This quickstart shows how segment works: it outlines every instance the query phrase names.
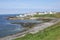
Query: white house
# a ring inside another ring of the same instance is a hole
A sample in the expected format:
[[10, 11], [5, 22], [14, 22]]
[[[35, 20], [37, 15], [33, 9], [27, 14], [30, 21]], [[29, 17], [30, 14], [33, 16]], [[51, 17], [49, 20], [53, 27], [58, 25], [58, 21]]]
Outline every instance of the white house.
[[15, 17], [26, 17], [28, 15], [24, 14], [21, 14], [19, 15]]
[[21, 14], [15, 17], [24, 17], [29, 16], [33, 16], [37, 14], [41, 15], [48, 14], [52, 14], [56, 12], [33, 12], [31, 13], [27, 13]]
[[50, 14], [53, 14], [53, 12], [50, 12]]
[[23, 13], [25, 14], [21, 14], [15, 17], [21, 17], [32, 16], [37, 13]]
[[27, 17], [28, 15], [32, 16], [36, 14], [37, 13], [26, 13]]
[[39, 12], [39, 15], [43, 15], [45, 13], [43, 12]]
[[47, 12], [38, 12], [37, 14], [41, 15], [48, 14]]
[[49, 14], [55, 14], [56, 12], [51, 11], [49, 12], [47, 13]]

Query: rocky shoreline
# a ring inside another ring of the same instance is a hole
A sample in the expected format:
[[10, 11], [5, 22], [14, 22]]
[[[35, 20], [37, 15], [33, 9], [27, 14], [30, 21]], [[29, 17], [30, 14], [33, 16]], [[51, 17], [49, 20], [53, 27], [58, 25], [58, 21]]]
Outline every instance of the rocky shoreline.
[[32, 34], [36, 33], [40, 30], [42, 30], [55, 24], [59, 22], [60, 22], [60, 19], [54, 19], [56, 20], [52, 20], [52, 21], [39, 24], [38, 24], [34, 27], [23, 32], [19, 33], [9, 36], [2, 38], [0, 38], [0, 40], [10, 40], [21, 37], [25, 36], [27, 33], [32, 33]]

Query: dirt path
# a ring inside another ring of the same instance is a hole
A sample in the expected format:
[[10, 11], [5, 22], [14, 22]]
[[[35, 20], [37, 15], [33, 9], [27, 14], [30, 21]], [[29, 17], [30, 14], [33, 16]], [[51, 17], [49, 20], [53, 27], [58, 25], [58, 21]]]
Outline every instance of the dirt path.
[[33, 34], [38, 32], [39, 31], [51, 26], [59, 22], [60, 22], [60, 19], [57, 19], [53, 20], [49, 22], [44, 23], [36, 25], [35, 27], [29, 30], [30, 31], [28, 32]]

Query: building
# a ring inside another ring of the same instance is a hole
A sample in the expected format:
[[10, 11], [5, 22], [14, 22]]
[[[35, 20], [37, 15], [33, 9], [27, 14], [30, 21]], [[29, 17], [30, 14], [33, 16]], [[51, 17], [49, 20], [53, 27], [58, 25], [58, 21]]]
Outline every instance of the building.
[[21, 14], [17, 16], [15, 17], [24, 17], [28, 15], [25, 14]]
[[57, 12], [50, 11], [49, 14], [55, 14]]
[[48, 14], [48, 12], [35, 12], [40, 15]]
[[50, 14], [55, 14], [57, 12], [51, 12], [53, 11], [49, 12], [37, 12], [27, 13], [21, 14], [15, 17], [22, 17], [33, 16], [37, 14], [39, 15]]

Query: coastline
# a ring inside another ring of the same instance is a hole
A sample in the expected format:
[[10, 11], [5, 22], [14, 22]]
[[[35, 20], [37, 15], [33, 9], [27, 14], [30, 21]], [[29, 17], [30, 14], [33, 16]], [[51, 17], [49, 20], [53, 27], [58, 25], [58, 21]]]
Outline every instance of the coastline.
[[[23, 32], [12, 35], [4, 37], [5, 38], [0, 38], [0, 40], [10, 40], [14, 39], [25, 36], [27, 33], [32, 33], [32, 34], [36, 33], [41, 30], [45, 30], [44, 29], [53, 25], [59, 22], [60, 22], [60, 19], [55, 19], [57, 20], [52, 20], [52, 21], [39, 24], [38, 24], [34, 27], [30, 29]], [[48, 25], [47, 26], [47, 24], [48, 24]]]

